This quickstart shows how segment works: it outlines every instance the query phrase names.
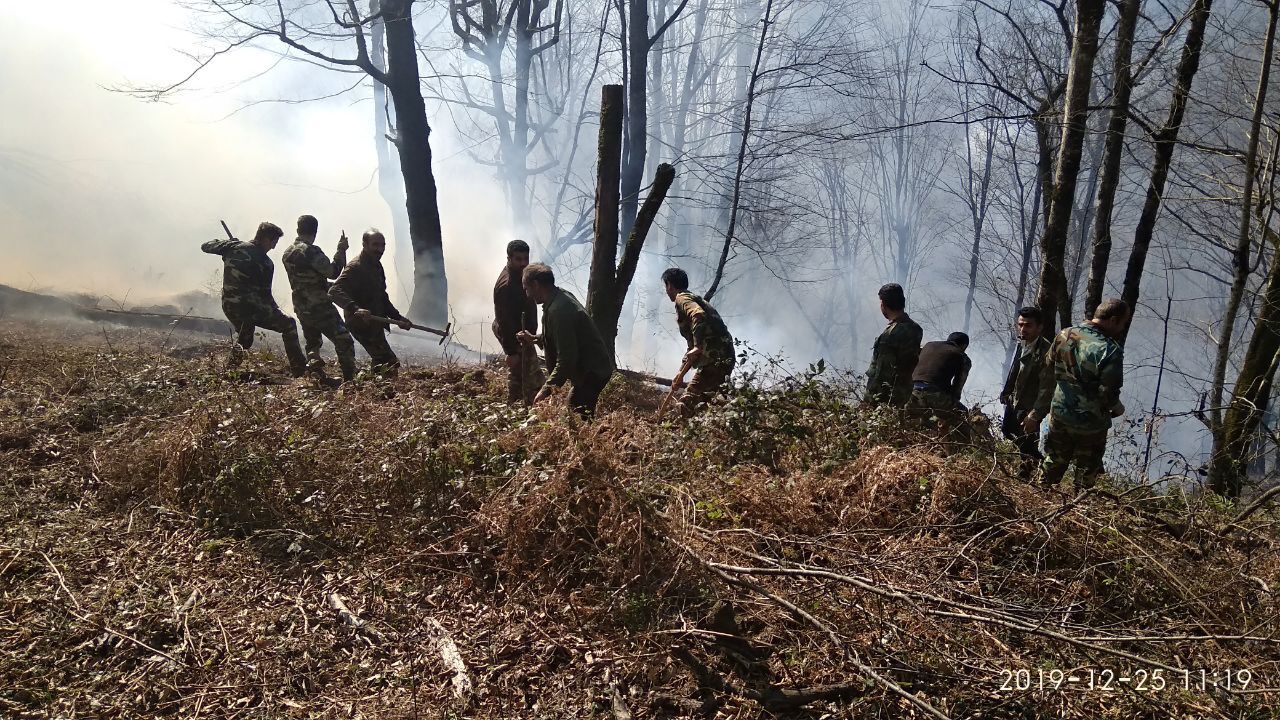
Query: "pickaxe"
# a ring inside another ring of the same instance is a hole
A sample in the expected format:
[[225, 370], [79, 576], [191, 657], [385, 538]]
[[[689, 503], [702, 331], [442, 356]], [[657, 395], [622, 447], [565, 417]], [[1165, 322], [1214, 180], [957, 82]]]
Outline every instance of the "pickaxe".
[[691, 368], [694, 361], [686, 355], [683, 363], [678, 373], [675, 377], [672, 382], [671, 388], [662, 400], [657, 413], [657, 418], [660, 420], [663, 416], [678, 387], [682, 385], [684, 376]]
[[[441, 330], [413, 323], [408, 323], [411, 328], [435, 334], [442, 337], [438, 344], [443, 344], [450, 334], [451, 323], [447, 323], [445, 329]], [[368, 319], [390, 325], [400, 325], [399, 321], [388, 318], [375, 315], [369, 315]]]

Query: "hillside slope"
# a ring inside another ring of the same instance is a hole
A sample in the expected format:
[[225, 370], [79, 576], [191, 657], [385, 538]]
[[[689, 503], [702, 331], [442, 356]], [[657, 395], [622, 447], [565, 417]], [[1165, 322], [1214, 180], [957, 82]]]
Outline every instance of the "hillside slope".
[[[393, 383], [366, 381], [337, 391], [279, 377], [279, 359], [260, 356], [236, 373], [224, 371], [220, 346], [155, 332], [5, 321], [0, 326], [0, 715], [15, 717], [408, 718], [718, 717], [1271, 718], [1280, 696], [1279, 570], [1276, 517], [1265, 510], [1232, 527], [1237, 509], [1206, 499], [1115, 486], [1089, 496], [1042, 490], [1010, 478], [1011, 448], [987, 438], [965, 448], [940, 446], [890, 413], [860, 411], [842, 381], [815, 372], [788, 379], [747, 378], [731, 404], [689, 425], [654, 422], [655, 393], [618, 379], [604, 395], [601, 420], [589, 426], [546, 408], [533, 415], [503, 406], [502, 373], [482, 366], [408, 369]], [[466, 671], [445, 661], [454, 647]]]

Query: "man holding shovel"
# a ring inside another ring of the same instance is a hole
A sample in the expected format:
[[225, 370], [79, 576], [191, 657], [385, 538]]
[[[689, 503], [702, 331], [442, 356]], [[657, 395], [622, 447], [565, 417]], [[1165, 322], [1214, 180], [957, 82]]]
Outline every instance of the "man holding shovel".
[[682, 386], [684, 372], [692, 368], [697, 370], [678, 403], [685, 418], [694, 415], [706, 401], [720, 390], [731, 374], [735, 365], [734, 340], [717, 311], [706, 300], [690, 292], [688, 275], [684, 270], [674, 267], [664, 271], [661, 277], [668, 297], [675, 304], [678, 329], [688, 344], [681, 372], [673, 381], [672, 393]]
[[507, 244], [507, 261], [496, 281], [493, 294], [495, 318], [491, 327], [505, 354], [508, 371], [508, 404], [513, 405], [519, 402], [529, 405], [546, 380], [534, 347], [520, 344], [517, 334], [521, 331], [536, 335], [538, 328], [536, 304], [526, 294], [522, 285], [524, 268], [529, 265], [530, 247], [525, 241], [517, 239]]
[[329, 298], [343, 310], [350, 332], [371, 357], [373, 371], [378, 375], [395, 376], [401, 363], [386, 339], [387, 321], [407, 330], [414, 326], [392, 303], [387, 293], [385, 272], [380, 262], [386, 247], [385, 237], [380, 231], [371, 228], [363, 234], [361, 253], [347, 264], [329, 290]]

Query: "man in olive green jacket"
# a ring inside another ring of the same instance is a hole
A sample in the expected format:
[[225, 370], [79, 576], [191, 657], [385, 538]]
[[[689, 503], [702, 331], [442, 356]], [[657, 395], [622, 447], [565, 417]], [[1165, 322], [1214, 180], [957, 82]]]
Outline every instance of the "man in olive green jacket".
[[533, 263], [524, 269], [523, 282], [526, 296], [543, 307], [543, 336], [535, 336], [522, 329], [517, 335], [525, 345], [540, 344], [544, 347], [546, 363], [549, 374], [545, 383], [534, 399], [535, 404], [547, 398], [554, 388], [569, 382], [573, 385], [568, 401], [570, 407], [581, 416], [588, 417], [594, 414], [599, 397], [615, 369], [614, 361], [594, 322], [577, 299], [569, 292], [557, 287], [552, 269], [543, 263]]
[[1033, 421], [1028, 430], [1023, 423], [1035, 412], [1050, 341], [1042, 336], [1043, 314], [1038, 307], [1029, 306], [1020, 309], [1016, 322], [1016, 329], [1020, 342], [1000, 395], [1000, 402], [1006, 406], [1001, 428], [1004, 435], [1018, 446], [1022, 459], [1020, 477], [1028, 479], [1042, 458], [1039, 447], [1040, 436], [1038, 422]]
[[905, 312], [906, 299], [901, 285], [891, 283], [882, 286], [878, 292], [882, 314], [890, 323], [877, 339], [873, 351], [873, 358], [867, 373], [867, 400], [873, 403], [903, 408], [912, 394], [912, 376], [920, 354], [923, 331]]

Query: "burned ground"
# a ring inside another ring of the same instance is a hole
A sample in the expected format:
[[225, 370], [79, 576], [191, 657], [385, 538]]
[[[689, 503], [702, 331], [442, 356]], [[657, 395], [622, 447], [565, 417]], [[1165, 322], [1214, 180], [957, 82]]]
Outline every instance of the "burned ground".
[[[1233, 526], [1238, 510], [1211, 498], [1112, 484], [1103, 494], [1067, 495], [1018, 482], [1011, 449], [988, 438], [966, 448], [941, 448], [891, 414], [858, 409], [844, 384], [823, 374], [750, 380], [727, 406], [688, 425], [655, 422], [656, 392], [618, 379], [605, 394], [600, 421], [589, 425], [546, 409], [534, 415], [506, 408], [499, 368], [449, 365], [407, 369], [392, 383], [370, 380], [336, 390], [282, 377], [280, 359], [259, 354], [236, 373], [223, 369], [223, 345], [194, 334], [7, 320], [0, 327], [0, 712], [13, 717], [536, 717], [1185, 717], [1271, 717], [1280, 684], [1275, 516], [1264, 510]], [[1149, 678], [1145, 688], [1113, 681], [1110, 689], [1000, 690], [1023, 669], [1034, 686], [1057, 670], [1085, 677], [1089, 670]], [[1252, 671], [1248, 688], [1200, 688], [1201, 672]], [[471, 688], [458, 698], [440, 649], [456, 644]]]

